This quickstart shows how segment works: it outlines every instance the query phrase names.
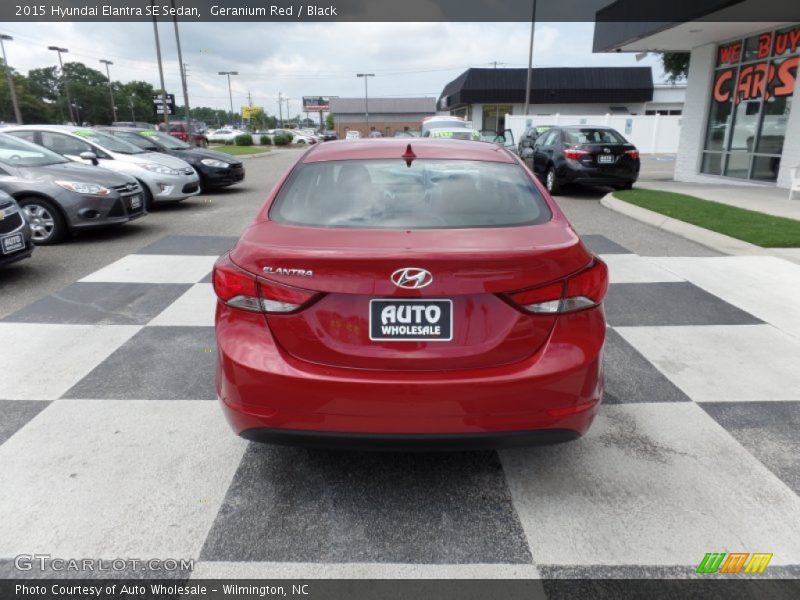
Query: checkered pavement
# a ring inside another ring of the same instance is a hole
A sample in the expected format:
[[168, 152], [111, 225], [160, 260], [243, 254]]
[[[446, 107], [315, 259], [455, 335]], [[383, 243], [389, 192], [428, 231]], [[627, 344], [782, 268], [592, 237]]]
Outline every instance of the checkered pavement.
[[235, 239], [184, 235], [164, 238], [0, 320], [0, 346], [3, 350], [0, 412], [0, 576], [17, 576], [10, 559], [21, 553], [46, 553], [62, 557], [196, 558], [195, 577], [436, 577], [689, 576], [706, 552], [773, 552], [768, 575], [797, 577], [800, 573], [800, 308], [800, 267], [773, 257], [642, 257], [603, 237], [589, 235], [585, 242], [609, 263], [612, 281], [607, 303], [606, 400], [588, 436], [570, 444], [492, 452], [405, 455], [325, 452], [251, 444], [231, 434], [215, 400], [212, 263]]

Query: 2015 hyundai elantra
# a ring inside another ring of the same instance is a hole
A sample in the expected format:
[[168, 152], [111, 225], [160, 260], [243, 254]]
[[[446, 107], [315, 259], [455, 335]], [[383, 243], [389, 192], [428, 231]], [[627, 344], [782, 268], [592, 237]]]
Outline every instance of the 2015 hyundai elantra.
[[217, 392], [232, 429], [247, 439], [280, 443], [377, 448], [488, 447], [572, 440], [587, 432], [600, 404], [603, 391], [601, 357], [606, 328], [602, 303], [608, 284], [607, 266], [589, 252], [552, 199], [518, 158], [496, 145], [470, 141], [389, 139], [326, 143], [305, 153], [275, 186], [265, 204], [231, 252], [221, 257], [213, 270], [218, 350]]

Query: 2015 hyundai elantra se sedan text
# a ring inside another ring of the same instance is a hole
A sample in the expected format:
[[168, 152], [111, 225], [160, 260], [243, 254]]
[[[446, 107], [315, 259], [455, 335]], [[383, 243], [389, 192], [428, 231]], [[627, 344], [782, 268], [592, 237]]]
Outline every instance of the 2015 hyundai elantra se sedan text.
[[217, 392], [234, 431], [251, 440], [324, 446], [445, 448], [488, 447], [571, 440], [585, 433], [597, 412], [603, 392], [601, 357], [606, 328], [602, 302], [608, 286], [607, 266], [589, 252], [552, 199], [516, 157], [497, 145], [471, 141], [391, 139], [325, 143], [305, 153], [280, 181], [234, 248], [214, 265], [213, 282], [218, 301], [215, 320], [218, 350]]

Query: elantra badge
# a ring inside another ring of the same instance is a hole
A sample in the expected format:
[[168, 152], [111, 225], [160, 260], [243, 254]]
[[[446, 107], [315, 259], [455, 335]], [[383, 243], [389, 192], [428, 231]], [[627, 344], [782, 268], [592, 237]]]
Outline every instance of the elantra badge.
[[280, 267], [264, 266], [261, 270], [266, 274], [285, 275], [292, 276], [313, 277], [313, 271], [304, 269], [292, 269]]
[[406, 289], [421, 289], [431, 284], [433, 280], [432, 274], [427, 270], [420, 268], [403, 268], [395, 271], [391, 276], [392, 282], [398, 287]]

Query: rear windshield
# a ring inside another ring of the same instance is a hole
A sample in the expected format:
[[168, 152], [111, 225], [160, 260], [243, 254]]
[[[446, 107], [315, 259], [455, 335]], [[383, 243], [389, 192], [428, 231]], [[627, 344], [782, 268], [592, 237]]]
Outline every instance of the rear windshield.
[[628, 142], [618, 133], [614, 130], [610, 129], [592, 128], [581, 128], [579, 129], [566, 129], [565, 134], [568, 143], [573, 144], [601, 143], [602, 144], [624, 144]]
[[535, 186], [517, 164], [478, 161], [415, 159], [409, 167], [403, 159], [335, 161], [301, 164], [294, 170], [280, 191], [269, 212], [270, 219], [279, 223], [320, 227], [401, 229], [503, 227], [538, 224], [550, 220], [551, 212]]

